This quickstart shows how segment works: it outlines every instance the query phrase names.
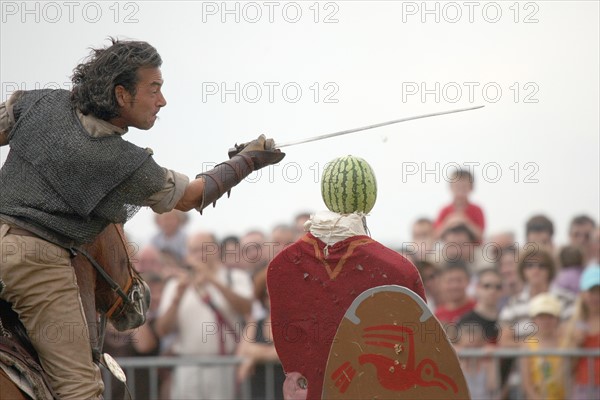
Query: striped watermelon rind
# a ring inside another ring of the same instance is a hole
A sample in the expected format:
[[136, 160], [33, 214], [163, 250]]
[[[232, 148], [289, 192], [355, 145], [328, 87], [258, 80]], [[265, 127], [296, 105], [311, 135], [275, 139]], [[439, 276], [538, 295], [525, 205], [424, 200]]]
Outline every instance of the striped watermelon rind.
[[377, 184], [374, 172], [369, 164], [363, 159], [359, 157], [350, 155], [341, 157], [335, 159], [326, 165], [322, 176], [321, 185], [321, 194], [327, 208], [331, 211], [342, 214], [359, 213], [369, 213], [375, 205], [377, 194]]

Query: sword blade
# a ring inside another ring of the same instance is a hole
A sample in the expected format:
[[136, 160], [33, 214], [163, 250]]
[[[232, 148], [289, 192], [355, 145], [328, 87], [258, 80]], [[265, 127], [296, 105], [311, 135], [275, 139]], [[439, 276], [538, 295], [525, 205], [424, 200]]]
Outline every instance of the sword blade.
[[385, 126], [404, 122], [413, 120], [426, 118], [449, 114], [463, 112], [482, 108], [485, 106], [476, 106], [474, 107], [464, 108], [451, 110], [408, 117], [389, 121], [356, 128], [340, 131], [292, 141], [281, 143], [282, 144], [276, 143], [275, 147], [280, 148], [317, 141], [338, 136], [346, 135], [352, 133], [363, 131]]

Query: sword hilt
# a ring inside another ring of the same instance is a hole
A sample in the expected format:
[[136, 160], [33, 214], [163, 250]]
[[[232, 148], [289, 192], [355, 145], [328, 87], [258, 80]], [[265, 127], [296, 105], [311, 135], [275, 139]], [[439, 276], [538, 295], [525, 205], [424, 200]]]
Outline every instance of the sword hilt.
[[235, 144], [234, 147], [230, 148], [228, 151], [228, 155], [230, 159], [234, 156], [236, 155], [247, 146], [248, 143], [243, 143], [241, 144]]

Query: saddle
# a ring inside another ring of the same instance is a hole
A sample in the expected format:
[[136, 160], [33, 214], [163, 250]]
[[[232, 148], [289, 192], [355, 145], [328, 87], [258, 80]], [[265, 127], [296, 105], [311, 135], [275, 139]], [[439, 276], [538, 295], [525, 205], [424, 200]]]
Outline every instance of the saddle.
[[12, 308], [10, 303], [0, 299], [0, 373], [3, 372], [6, 377], [10, 379], [26, 394], [35, 399], [57, 399], [58, 397], [51, 388], [48, 377], [41, 366], [39, 360], [37, 353], [30, 342], [25, 328], [19, 319], [17, 314]]

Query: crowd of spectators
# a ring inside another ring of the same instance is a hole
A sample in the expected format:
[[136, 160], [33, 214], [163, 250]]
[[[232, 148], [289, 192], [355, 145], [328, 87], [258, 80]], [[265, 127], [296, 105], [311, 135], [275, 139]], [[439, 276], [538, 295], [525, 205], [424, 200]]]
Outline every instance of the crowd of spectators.
[[[495, 350], [501, 348], [533, 350], [564, 348], [600, 348], [600, 231], [595, 220], [586, 215], [574, 216], [569, 228], [569, 242], [558, 248], [553, 241], [554, 225], [546, 215], [534, 215], [526, 222], [524, 243], [516, 243], [514, 231], [490, 235], [486, 232], [484, 211], [469, 200], [474, 177], [465, 171], [457, 171], [449, 182], [453, 201], [441, 210], [436, 218], [420, 218], [414, 222], [411, 244], [398, 250], [414, 263], [421, 274], [429, 306], [446, 329], [449, 337], [458, 350], [471, 348]], [[175, 211], [155, 216], [159, 233], [135, 257], [136, 267], [152, 288], [153, 301], [147, 324], [132, 334], [109, 331], [106, 336], [107, 351], [117, 356], [169, 355], [241, 356], [244, 361], [239, 365], [183, 366], [159, 372], [161, 398], [186, 399], [238, 399], [241, 385], [249, 379], [252, 399], [265, 399], [265, 363], [275, 363], [274, 386], [279, 400], [284, 376], [271, 337], [268, 293], [266, 289], [266, 268], [270, 260], [283, 248], [304, 234], [303, 224], [311, 217], [309, 213], [300, 214], [293, 220], [267, 231], [255, 230], [217, 240], [210, 232], [199, 232], [189, 227], [184, 213]], [[503, 359], [496, 363], [489, 357], [460, 360], [474, 399], [600, 399], [600, 359], [535, 356]], [[135, 382], [146, 379], [141, 371]], [[138, 398], [147, 398], [142, 391]]]
[[[559, 247], [554, 244], [554, 224], [547, 215], [533, 215], [524, 226], [525, 239], [523, 243], [516, 243], [514, 231], [486, 236], [484, 215], [481, 208], [469, 202], [468, 198], [473, 186], [473, 178], [466, 170], [455, 174], [450, 184], [453, 202], [442, 210], [436, 220], [421, 217], [413, 224], [413, 244], [403, 252], [417, 265], [424, 282], [429, 305], [446, 330], [457, 349], [484, 348], [492, 352], [497, 349], [534, 351], [548, 349], [600, 349], [600, 231], [595, 220], [586, 215], [575, 216], [571, 221], [568, 234], [569, 242]], [[600, 399], [600, 358], [570, 358], [559, 356], [501, 358], [494, 367], [490, 358], [462, 359], [463, 368], [473, 399]]]

